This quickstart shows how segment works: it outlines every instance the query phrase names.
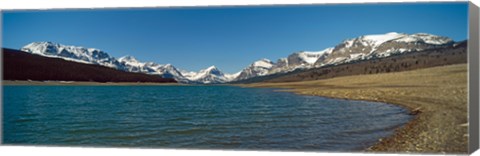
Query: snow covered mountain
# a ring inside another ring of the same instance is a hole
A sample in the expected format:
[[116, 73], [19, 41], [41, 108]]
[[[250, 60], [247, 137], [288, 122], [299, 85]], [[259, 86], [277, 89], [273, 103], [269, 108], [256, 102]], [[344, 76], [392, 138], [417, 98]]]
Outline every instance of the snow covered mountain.
[[351, 61], [368, 59], [376, 57], [387, 57], [391, 55], [398, 54], [406, 52], [419, 51], [449, 45], [454, 43], [452, 39], [445, 37], [422, 33], [412, 34], [411, 35], [402, 33], [390, 32], [392, 33], [369, 35], [362, 36], [355, 38], [346, 40], [334, 47], [330, 55], [326, 58], [317, 60], [314, 66], [321, 66], [331, 64], [337, 64], [346, 63]]
[[283, 73], [292, 71], [296, 69], [305, 69], [314, 67], [316, 61], [320, 59], [321, 60], [322, 60], [328, 57], [331, 53], [333, 49], [334, 48], [326, 48], [326, 49], [319, 51], [313, 52], [307, 51], [297, 52], [290, 55], [286, 58], [282, 58], [277, 61], [269, 71], [268, 74], [272, 74], [281, 72]]
[[170, 64], [165, 64], [165, 65], [152, 62], [141, 62], [132, 56], [127, 56], [120, 57], [118, 60], [124, 67], [127, 71], [132, 72], [137, 72], [150, 74], [157, 75], [161, 75], [166, 78], [173, 78], [177, 80], [179, 82], [188, 83], [189, 81], [188, 79], [183, 76], [183, 75], [177, 68]]
[[256, 61], [248, 66], [248, 67], [244, 69], [233, 79], [231, 80], [242, 80], [258, 76], [262, 76], [267, 75], [274, 65], [275, 64], [271, 61], [267, 59], [262, 59], [257, 61]]
[[243, 80], [255, 77], [269, 75], [279, 73], [285, 73], [300, 69], [316, 68], [328, 65], [334, 65], [346, 63], [353, 61], [385, 57], [410, 52], [419, 51], [446, 46], [456, 43], [452, 39], [445, 37], [425, 33], [409, 34], [392, 32], [384, 34], [366, 35], [346, 40], [335, 46], [319, 51], [306, 51], [296, 52], [291, 54], [285, 58], [281, 58], [274, 62], [267, 59], [261, 59], [254, 62], [239, 72], [232, 74], [228, 74], [224, 73], [214, 66], [209, 67], [198, 72], [181, 70], [170, 64], [160, 64], [152, 62], [142, 62], [136, 59], [132, 56], [126, 56], [116, 59], [105, 52], [97, 49], [63, 45], [50, 42], [34, 42], [24, 46], [21, 50], [27, 52], [48, 57], [55, 57], [77, 62], [101, 65], [125, 71], [161, 75], [166, 78], [173, 78], [182, 83], [222, 83]]
[[143, 63], [138, 61], [137, 59], [132, 56], [125, 56], [118, 59], [118, 60], [121, 64], [125, 66], [127, 71], [133, 72], [148, 73], [153, 73], [157, 71], [153, 68], [156, 64], [146, 65], [148, 63]]
[[210, 66], [210, 67], [201, 70], [197, 72], [192, 71], [188, 71], [182, 70], [180, 71], [185, 78], [189, 80], [189, 83], [194, 83], [213, 84], [224, 83], [232, 81], [235, 78], [239, 75], [239, 72], [232, 74], [223, 73], [221, 70], [214, 66]]
[[278, 73], [286, 73], [298, 69], [303, 69], [316, 68], [328, 65], [334, 65], [346, 63], [353, 61], [385, 57], [402, 53], [420, 51], [435, 48], [444, 47], [455, 43], [453, 40], [447, 37], [438, 36], [424, 33], [410, 34], [391, 32], [392, 33], [367, 35], [351, 39], [347, 39], [334, 47], [327, 48], [317, 52], [312, 52], [304, 51], [294, 53], [285, 58], [280, 58], [276, 63], [272, 62], [268, 62], [272, 65], [267, 68], [261, 68], [261, 70], [256, 69], [253, 64], [243, 70], [241, 74], [234, 80], [241, 80], [250, 78]]
[[170, 64], [159, 64], [152, 62], [142, 62], [131, 56], [125, 56], [118, 59], [118, 60], [111, 56], [107, 53], [98, 49], [64, 45], [51, 42], [33, 42], [21, 48], [22, 51], [47, 57], [61, 58], [70, 61], [81, 62], [79, 63], [95, 64], [109, 67], [124, 71], [160, 75], [166, 78], [173, 78], [182, 83], [222, 83], [232, 79], [231, 75], [225, 74], [218, 70], [217, 72], [212, 71], [210, 72], [199, 72], [200, 76], [195, 72], [188, 72], [195, 74], [184, 76], [180, 70]]
[[27, 52], [48, 57], [53, 57], [62, 58], [66, 60], [79, 62], [84, 63], [95, 64], [124, 70], [122, 65], [113, 57], [112, 57], [107, 53], [97, 49], [91, 48], [87, 48], [72, 46], [68, 46], [50, 42], [33, 42], [21, 48], [21, 50]]
[[204, 83], [208, 84], [213, 83], [224, 83], [228, 81], [224, 73], [214, 66], [211, 66], [207, 68], [202, 70], [189, 77], [189, 81], [190, 80], [194, 82]]

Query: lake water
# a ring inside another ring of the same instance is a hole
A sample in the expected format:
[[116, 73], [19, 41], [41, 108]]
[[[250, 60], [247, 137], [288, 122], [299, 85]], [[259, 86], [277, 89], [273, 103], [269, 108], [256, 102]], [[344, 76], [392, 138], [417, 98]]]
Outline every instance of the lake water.
[[359, 151], [376, 143], [378, 139], [392, 134], [394, 129], [406, 123], [412, 118], [405, 109], [393, 105], [381, 103], [332, 99], [313, 96], [301, 96], [286, 92], [277, 92], [273, 89], [255, 88], [244, 88], [229, 86], [3, 86], [3, 144], [26, 145], [84, 146], [117, 147], [175, 148], [208, 149], [293, 150], [318, 151]]

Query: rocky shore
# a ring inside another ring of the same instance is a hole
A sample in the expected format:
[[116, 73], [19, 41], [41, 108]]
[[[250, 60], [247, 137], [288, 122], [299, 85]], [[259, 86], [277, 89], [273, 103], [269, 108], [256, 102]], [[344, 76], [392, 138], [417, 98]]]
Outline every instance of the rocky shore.
[[385, 138], [381, 138], [378, 143], [364, 151], [388, 153], [448, 153], [465, 154], [468, 150], [468, 121], [467, 98], [468, 94], [467, 89], [467, 64], [452, 65], [421, 69], [409, 71], [368, 75], [347, 76], [321, 80], [280, 83], [260, 83], [241, 85], [247, 87], [259, 87], [282, 88], [281, 91], [290, 91], [300, 94], [322, 96], [326, 97], [359, 100], [374, 101], [395, 104], [409, 109], [411, 114], [416, 116], [413, 120], [400, 128], [398, 128], [392, 136]]

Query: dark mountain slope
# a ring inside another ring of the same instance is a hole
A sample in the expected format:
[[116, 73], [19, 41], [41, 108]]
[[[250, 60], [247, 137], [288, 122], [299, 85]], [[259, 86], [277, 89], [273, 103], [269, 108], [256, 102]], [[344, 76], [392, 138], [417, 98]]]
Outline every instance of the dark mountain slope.
[[27, 53], [22, 51], [10, 49], [2, 48], [3, 60], [3, 80], [28, 80], [43, 81], [47, 80], [64, 81], [81, 81], [104, 82], [140, 82], [175, 83], [175, 79], [163, 78], [157, 75], [151, 75], [140, 73], [136, 73], [126, 72], [98, 65], [78, 63], [76, 62], [68, 61], [58, 58], [51, 58]]

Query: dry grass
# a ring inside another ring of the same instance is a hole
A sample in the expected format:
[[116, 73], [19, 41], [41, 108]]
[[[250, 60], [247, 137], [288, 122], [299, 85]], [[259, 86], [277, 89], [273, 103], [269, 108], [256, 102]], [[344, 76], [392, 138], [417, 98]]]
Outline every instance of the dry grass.
[[365, 75], [341, 77], [322, 80], [284, 83], [262, 83], [243, 85], [249, 87], [261, 87], [284, 88], [299, 94], [314, 95], [338, 98], [373, 101], [378, 101], [400, 105], [409, 109], [414, 113], [418, 113], [414, 119], [406, 125], [396, 131], [395, 135], [383, 139], [377, 144], [366, 150], [371, 151], [394, 152], [457, 153], [466, 153], [468, 149], [467, 120], [467, 64], [459, 64], [446, 66], [422, 69], [411, 71], [371, 75]]

